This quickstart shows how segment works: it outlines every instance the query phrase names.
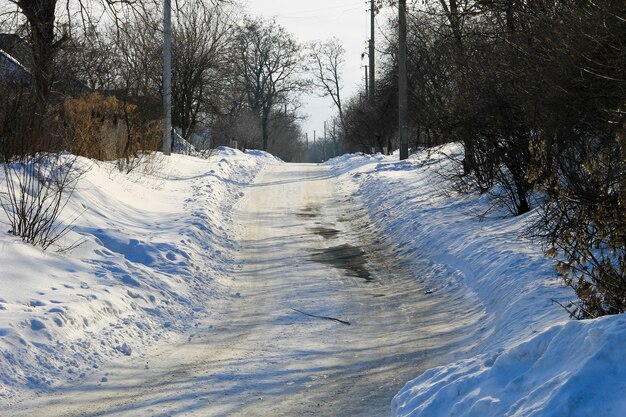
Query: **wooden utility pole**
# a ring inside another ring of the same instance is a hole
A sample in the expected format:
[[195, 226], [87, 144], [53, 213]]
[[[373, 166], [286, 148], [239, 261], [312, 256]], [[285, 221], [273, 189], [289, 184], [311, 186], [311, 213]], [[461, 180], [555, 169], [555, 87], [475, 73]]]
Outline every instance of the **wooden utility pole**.
[[164, 32], [163, 65], [163, 94], [164, 116], [163, 151], [163, 155], [170, 155], [172, 146], [172, 119], [171, 115], [172, 109], [172, 74], [171, 70], [172, 60], [172, 42], [171, 19], [171, 0], [164, 0], [163, 21]]
[[370, 5], [371, 33], [369, 43], [369, 50], [368, 54], [369, 58], [369, 99], [371, 104], [375, 103], [374, 102], [375, 92], [375, 17], [376, 15], [375, 0], [370, 0]]
[[399, 0], [399, 31], [398, 35], [399, 43], [398, 66], [399, 106], [399, 131], [400, 153], [400, 160], [404, 160], [408, 158], [408, 96], [407, 65], [407, 39], [406, 16], [406, 0]]

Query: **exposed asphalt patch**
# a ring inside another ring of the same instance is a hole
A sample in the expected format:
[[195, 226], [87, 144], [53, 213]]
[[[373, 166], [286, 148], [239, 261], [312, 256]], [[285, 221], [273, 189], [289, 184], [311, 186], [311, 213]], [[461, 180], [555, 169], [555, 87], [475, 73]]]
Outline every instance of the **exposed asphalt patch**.
[[323, 227], [319, 226], [321, 227], [316, 227], [308, 229], [310, 230], [314, 233], [323, 237], [326, 239], [330, 239], [334, 238], [340, 233], [339, 230], [331, 228]]
[[299, 210], [295, 215], [301, 218], [315, 218], [319, 216], [320, 212], [320, 211], [319, 207], [311, 205], [309, 205], [304, 208]]
[[347, 244], [331, 247], [316, 252], [311, 255], [312, 261], [323, 263], [347, 271], [350, 276], [361, 278], [368, 282], [373, 281], [372, 275], [365, 266], [367, 261], [364, 252], [362, 248]]

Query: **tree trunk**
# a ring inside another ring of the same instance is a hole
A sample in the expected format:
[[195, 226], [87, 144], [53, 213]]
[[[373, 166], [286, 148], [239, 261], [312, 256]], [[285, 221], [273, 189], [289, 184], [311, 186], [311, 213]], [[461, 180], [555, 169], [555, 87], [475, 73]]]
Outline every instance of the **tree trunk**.
[[264, 112], [261, 118], [262, 136], [262, 147], [263, 151], [268, 151], [269, 134], [268, 130], [269, 120], [269, 113]]
[[54, 42], [55, 11], [57, 0], [42, 0], [36, 1], [20, 0], [17, 4], [26, 18], [31, 32], [30, 40], [32, 51], [32, 78], [33, 104], [30, 110], [29, 132], [28, 139], [20, 145], [22, 154], [36, 152], [50, 147], [49, 136], [44, 135], [44, 121], [48, 106], [53, 79], [54, 57], [58, 42]]
[[21, 0], [18, 4], [27, 20], [31, 31], [31, 40], [33, 59], [33, 86], [37, 101], [38, 110], [45, 109], [49, 96], [52, 84], [53, 72], [53, 62], [56, 46], [54, 40], [54, 31], [56, 0], [47, 0], [33, 1]]

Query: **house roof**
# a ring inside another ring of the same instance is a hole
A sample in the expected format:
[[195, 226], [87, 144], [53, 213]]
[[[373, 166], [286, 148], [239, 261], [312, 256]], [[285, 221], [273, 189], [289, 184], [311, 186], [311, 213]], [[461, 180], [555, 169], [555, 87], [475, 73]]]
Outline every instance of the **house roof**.
[[26, 68], [30, 68], [32, 64], [32, 50], [29, 43], [16, 34], [6, 33], [0, 33], [0, 49], [9, 54]]
[[11, 83], [17, 83], [21, 85], [28, 85], [31, 80], [31, 74], [22, 64], [11, 55], [0, 48], [0, 81], [7, 81]]
[[[13, 67], [13, 71], [20, 71], [24, 78], [21, 79], [28, 83], [31, 81], [33, 72], [33, 62], [32, 49], [29, 43], [16, 34], [6, 33], [0, 33], [0, 49], [1, 53], [0, 60], [0, 65], [2, 65], [1, 59], [5, 61], [4, 66], [9, 68]], [[55, 77], [52, 87], [53, 91], [80, 93], [91, 91], [83, 82], [69, 74], [59, 73]], [[0, 71], [5, 71], [0, 67]]]
[[31, 73], [28, 67], [28, 62], [30, 62], [31, 50], [29, 45], [17, 35], [13, 34], [0, 33], [0, 79], [10, 79], [14, 82], [17, 81], [21, 84], [29, 84], [32, 78]]
[[28, 69], [27, 69], [16, 59], [13, 56], [6, 52], [2, 49], [0, 49], [0, 59], [3, 66], [12, 67], [16, 69], [20, 69], [22, 71], [26, 73], [29, 73]]

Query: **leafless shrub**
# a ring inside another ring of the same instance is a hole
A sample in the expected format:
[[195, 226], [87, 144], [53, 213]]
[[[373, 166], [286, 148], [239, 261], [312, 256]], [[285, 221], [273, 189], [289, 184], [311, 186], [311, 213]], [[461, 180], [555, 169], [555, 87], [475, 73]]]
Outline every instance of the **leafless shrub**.
[[21, 237], [23, 241], [47, 249], [70, 231], [74, 220], [62, 221], [60, 217], [75, 189], [77, 181], [82, 172], [77, 163], [77, 157], [68, 154], [54, 153], [39, 153], [18, 158], [10, 162], [3, 164], [4, 180], [4, 190], [0, 195], [0, 205], [4, 211], [11, 227], [9, 233]]

